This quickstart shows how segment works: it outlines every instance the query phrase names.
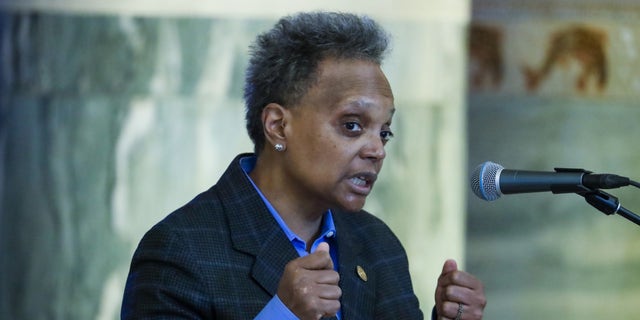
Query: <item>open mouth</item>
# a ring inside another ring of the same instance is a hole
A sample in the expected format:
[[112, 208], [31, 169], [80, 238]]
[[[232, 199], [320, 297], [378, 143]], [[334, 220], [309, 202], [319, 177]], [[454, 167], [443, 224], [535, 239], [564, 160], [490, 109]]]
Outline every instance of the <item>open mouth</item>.
[[367, 173], [359, 173], [353, 176], [349, 179], [353, 185], [362, 191], [366, 193], [368, 193], [370, 190], [373, 184], [377, 178], [377, 176], [375, 173], [371, 173], [365, 172]]
[[350, 180], [356, 185], [359, 186], [365, 186], [369, 183], [368, 182], [365, 177], [355, 177]]

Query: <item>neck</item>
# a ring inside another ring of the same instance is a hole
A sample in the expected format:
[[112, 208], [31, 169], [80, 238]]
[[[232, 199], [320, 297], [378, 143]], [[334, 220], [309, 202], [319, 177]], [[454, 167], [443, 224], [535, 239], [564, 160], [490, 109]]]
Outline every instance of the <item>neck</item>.
[[255, 168], [250, 174], [251, 178], [271, 204], [275, 208], [290, 230], [300, 237], [309, 245], [319, 234], [324, 214], [328, 209], [317, 203], [308, 199], [302, 199], [296, 191], [290, 189], [291, 185], [283, 178], [285, 176], [281, 166], [274, 159], [270, 159], [268, 155], [263, 154], [258, 157]]

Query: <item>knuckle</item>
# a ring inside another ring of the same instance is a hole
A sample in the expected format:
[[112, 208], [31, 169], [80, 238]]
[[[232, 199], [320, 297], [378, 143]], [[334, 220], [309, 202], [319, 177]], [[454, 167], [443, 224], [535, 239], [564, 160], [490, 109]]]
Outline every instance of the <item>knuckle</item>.
[[487, 303], [487, 299], [484, 297], [482, 298], [481, 299], [480, 304], [482, 307], [482, 308], [486, 307]]
[[341, 306], [339, 301], [337, 300], [332, 300], [330, 301], [326, 301], [322, 308], [324, 311], [324, 315], [329, 317], [333, 316], [339, 312]]
[[447, 300], [451, 300], [456, 298], [457, 296], [455, 288], [453, 286], [449, 286], [445, 288], [445, 293], [444, 293]]
[[311, 290], [308, 285], [305, 285], [300, 287], [300, 291], [301, 295], [305, 296], [309, 294]]
[[445, 315], [449, 315], [457, 313], [457, 304], [456, 304], [452, 302], [446, 302], [444, 303], [443, 304], [443, 308], [442, 306], [444, 316]]
[[474, 319], [482, 319], [483, 315], [483, 314], [482, 310], [474, 310], [474, 312], [472, 314]]
[[454, 283], [459, 283], [463, 278], [463, 274], [459, 271], [453, 271], [451, 275], [451, 279], [453, 282]]

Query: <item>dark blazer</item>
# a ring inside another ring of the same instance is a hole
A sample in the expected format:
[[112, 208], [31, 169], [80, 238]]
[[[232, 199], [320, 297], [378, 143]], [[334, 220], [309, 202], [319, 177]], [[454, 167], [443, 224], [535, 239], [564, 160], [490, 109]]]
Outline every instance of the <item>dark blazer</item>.
[[[133, 257], [125, 290], [121, 314], [122, 319], [148, 319], [175, 318], [198, 319], [253, 319], [275, 294], [285, 265], [299, 256], [245, 175], [239, 164], [240, 157], [250, 155], [244, 154], [235, 158], [217, 184], [168, 216], [144, 235]], [[410, 281], [406, 254], [398, 239], [382, 221], [367, 212], [349, 213], [333, 210], [339, 263], [342, 315], [344, 320], [367, 319], [424, 319]], [[367, 273], [366, 282], [357, 273], [357, 265]]]

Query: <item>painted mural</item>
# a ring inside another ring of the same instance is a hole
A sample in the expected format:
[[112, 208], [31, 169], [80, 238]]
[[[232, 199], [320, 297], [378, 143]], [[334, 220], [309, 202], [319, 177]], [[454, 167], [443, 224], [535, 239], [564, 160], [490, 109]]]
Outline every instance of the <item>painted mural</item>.
[[[640, 93], [640, 43], [639, 6], [625, 1], [612, 1], [595, 5], [593, 1], [479, 1], [473, 3], [473, 15], [469, 30], [468, 94], [469, 172], [484, 161], [493, 161], [509, 169], [551, 171], [556, 167], [582, 168], [599, 173], [613, 173], [640, 180], [640, 154], [638, 150], [640, 106], [637, 101]], [[542, 193], [507, 195], [493, 202], [482, 201], [470, 193], [468, 202], [467, 255], [470, 270], [475, 271], [485, 280], [489, 299], [486, 318], [527, 320], [542, 319], [583, 320], [587, 319], [638, 318], [630, 306], [640, 299], [640, 281], [636, 274], [640, 264], [640, 227], [619, 215], [606, 216], [592, 207], [579, 195]], [[620, 199], [621, 204], [635, 213], [640, 212], [640, 189], [628, 187], [608, 191]]]

